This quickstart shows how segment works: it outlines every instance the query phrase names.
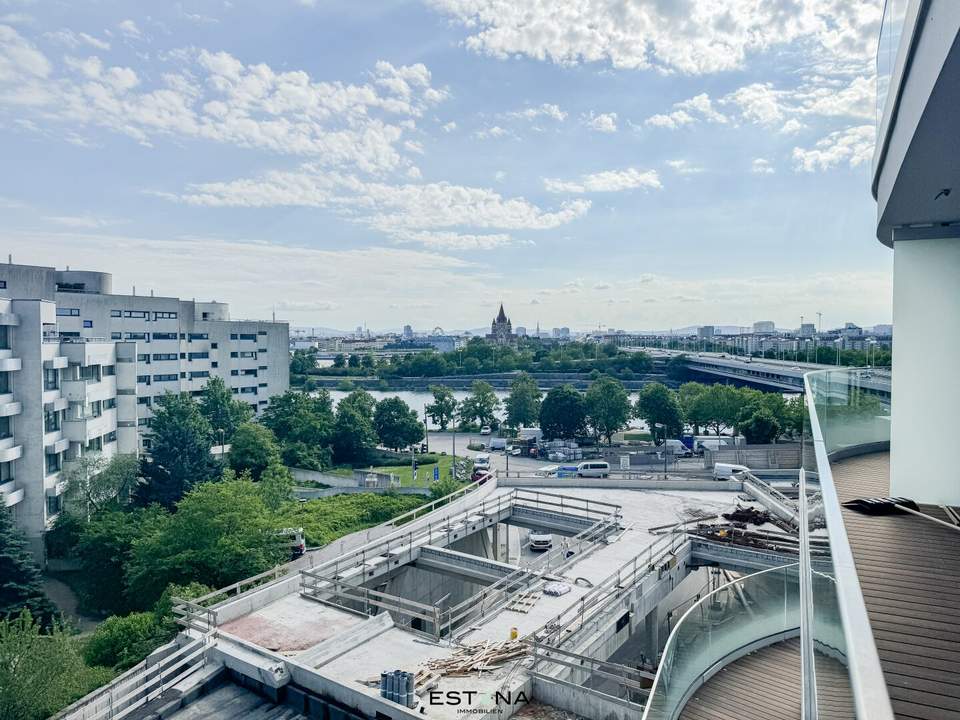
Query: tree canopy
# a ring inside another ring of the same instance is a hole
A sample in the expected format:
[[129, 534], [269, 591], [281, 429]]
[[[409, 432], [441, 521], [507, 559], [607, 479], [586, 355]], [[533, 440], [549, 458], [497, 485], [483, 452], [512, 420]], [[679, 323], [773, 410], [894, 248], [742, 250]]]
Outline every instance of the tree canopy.
[[442, 385], [431, 385], [429, 389], [433, 396], [434, 401], [425, 407], [427, 415], [432, 419], [435, 424], [439, 425], [442, 431], [446, 431], [450, 424], [454, 421], [457, 407], [457, 402], [451, 389]]
[[496, 395], [492, 386], [485, 381], [475, 380], [471, 386], [471, 394], [460, 403], [459, 416], [461, 423], [467, 425], [473, 423], [493, 426], [497, 424], [497, 412], [500, 407], [500, 402]]
[[584, 397], [584, 402], [586, 422], [597, 436], [605, 438], [610, 443], [613, 434], [626, 427], [633, 410], [628, 395], [621, 382], [609, 376], [602, 376], [591, 383]]
[[57, 610], [47, 597], [43, 588], [40, 571], [21, 533], [14, 525], [10, 511], [5, 508], [0, 508], [0, 620], [15, 617], [25, 608], [45, 626], [49, 626]]
[[657, 424], [663, 424], [665, 433], [661, 439], [681, 433], [683, 426], [683, 411], [675, 393], [661, 383], [651, 383], [643, 387], [639, 394], [634, 411], [635, 416], [643, 420], [653, 432]]
[[545, 437], [549, 439], [571, 439], [581, 434], [584, 430], [586, 419], [586, 412], [583, 395], [571, 385], [565, 384], [553, 388], [548, 392], [540, 407], [539, 420], [541, 429]]
[[526, 372], [521, 372], [512, 382], [509, 396], [505, 402], [506, 410], [506, 422], [509, 427], [516, 428], [535, 424], [538, 420], [542, 395], [535, 379]]
[[253, 415], [253, 411], [247, 403], [235, 398], [231, 390], [221, 377], [215, 376], [210, 378], [204, 387], [199, 402], [201, 413], [210, 425], [215, 440], [218, 444], [221, 439], [221, 431], [224, 442], [230, 442], [237, 429], [244, 423], [248, 422]]
[[420, 441], [424, 435], [424, 428], [417, 415], [405, 402], [398, 397], [384, 399], [377, 403], [374, 415], [374, 425], [378, 438], [383, 446], [398, 450]]
[[237, 429], [232, 438], [230, 451], [228, 459], [229, 466], [238, 474], [248, 471], [254, 480], [259, 480], [263, 472], [272, 464], [280, 464], [281, 458], [279, 449], [272, 431], [264, 425], [256, 423], [245, 423]]

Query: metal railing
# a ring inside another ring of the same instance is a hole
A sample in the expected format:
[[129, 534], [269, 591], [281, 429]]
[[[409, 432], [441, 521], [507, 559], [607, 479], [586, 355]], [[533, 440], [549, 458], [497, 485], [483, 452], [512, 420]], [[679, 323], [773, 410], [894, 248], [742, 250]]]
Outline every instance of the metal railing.
[[[806, 587], [803, 594], [804, 621], [802, 649], [805, 711], [815, 713], [818, 698], [826, 692], [836, 692], [836, 687], [822, 688], [818, 685], [816, 669], [826, 653], [842, 658], [847, 667], [852, 698], [858, 720], [892, 720], [893, 714], [888, 693], [844, 523], [830, 464], [830, 455], [888, 447], [890, 435], [889, 407], [872, 397], [862, 386], [872, 378], [872, 371], [852, 368], [813, 372], [804, 375], [809, 426], [805, 428], [805, 467], [801, 474], [800, 496], [804, 500], [809, 473], [815, 471], [818, 477], [821, 502], [817, 507], [804, 501], [801, 531], [825, 522], [830, 553], [818, 555], [816, 571], [808, 566], [802, 569], [801, 576]], [[801, 533], [801, 556], [810, 559], [809, 532]]]
[[[738, 579], [721, 586], [703, 597], [686, 611], [669, 636], [641, 720], [675, 720], [691, 695], [719, 669], [751, 651], [799, 634], [799, 563], [767, 569]], [[757, 692], [763, 692], [762, 686], [758, 684]]]

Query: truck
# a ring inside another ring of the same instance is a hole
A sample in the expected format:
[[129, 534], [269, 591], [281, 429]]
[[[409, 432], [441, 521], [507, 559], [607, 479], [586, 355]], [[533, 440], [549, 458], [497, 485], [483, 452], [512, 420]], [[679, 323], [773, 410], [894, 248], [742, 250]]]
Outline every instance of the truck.
[[506, 438], [499, 438], [495, 437], [490, 439], [489, 448], [492, 450], [505, 450], [507, 446], [507, 442]]
[[684, 457], [691, 457], [693, 454], [692, 450], [680, 440], [676, 439], [666, 439], [662, 447], [662, 448], [675, 456]]

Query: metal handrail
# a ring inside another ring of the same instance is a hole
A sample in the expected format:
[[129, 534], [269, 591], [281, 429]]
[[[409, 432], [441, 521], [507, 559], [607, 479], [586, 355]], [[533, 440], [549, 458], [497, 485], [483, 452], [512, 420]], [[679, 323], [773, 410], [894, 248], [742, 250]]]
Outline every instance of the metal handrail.
[[822, 498], [822, 509], [830, 541], [837, 591], [837, 599], [844, 631], [847, 664], [857, 717], [866, 720], [894, 720], [888, 692], [844, 523], [833, 477], [826, 445], [816, 409], [816, 399], [811, 383], [811, 377], [841, 373], [852, 374], [856, 369], [811, 372], [804, 375], [805, 392]]
[[[791, 564], [776, 566], [744, 576], [720, 586], [702, 597], [687, 610], [673, 628], [664, 647], [654, 681], [650, 688], [649, 699], [651, 701], [655, 698], [656, 692], [662, 681], [662, 673], [677, 637], [688, 617], [709, 600], [719, 593], [737, 585], [770, 572], [781, 571], [795, 567], [799, 569], [799, 563], [791, 563]], [[641, 720], [648, 720], [648, 716], [652, 706], [652, 702], [647, 701]]]

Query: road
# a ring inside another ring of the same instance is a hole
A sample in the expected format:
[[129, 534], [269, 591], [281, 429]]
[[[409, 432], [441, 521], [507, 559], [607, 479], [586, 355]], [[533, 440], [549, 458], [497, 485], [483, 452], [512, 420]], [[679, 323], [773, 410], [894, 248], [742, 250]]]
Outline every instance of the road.
[[[494, 451], [489, 453], [491, 457], [491, 469], [504, 471], [508, 469], [508, 462], [510, 471], [525, 470], [534, 471], [550, 463], [545, 459], [540, 459], [517, 457], [508, 457], [501, 451]], [[472, 443], [489, 443], [491, 436], [482, 436], [478, 433], [470, 433], [464, 434], [456, 433], [456, 449], [458, 457], [475, 457], [480, 451], [467, 450], [467, 446]], [[428, 438], [429, 450], [436, 453], [445, 452], [449, 455], [453, 455], [453, 433], [438, 433], [430, 432]]]

